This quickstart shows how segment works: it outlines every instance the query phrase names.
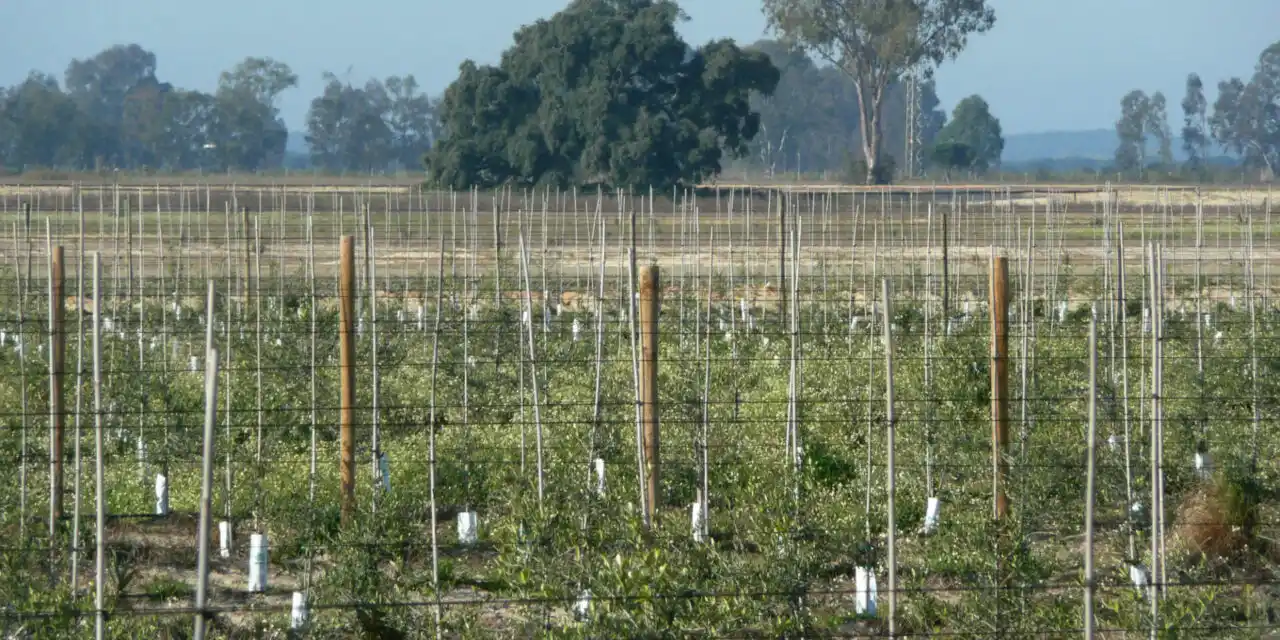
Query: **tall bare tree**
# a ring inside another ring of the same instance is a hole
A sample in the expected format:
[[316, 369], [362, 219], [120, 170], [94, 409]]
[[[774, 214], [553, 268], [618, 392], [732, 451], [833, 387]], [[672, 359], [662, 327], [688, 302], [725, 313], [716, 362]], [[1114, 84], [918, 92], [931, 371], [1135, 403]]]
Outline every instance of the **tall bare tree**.
[[1198, 74], [1192, 73], [1187, 76], [1185, 96], [1181, 104], [1184, 116], [1184, 123], [1181, 135], [1184, 149], [1188, 155], [1187, 168], [1194, 172], [1203, 170], [1208, 154], [1209, 141], [1208, 103], [1204, 93], [1203, 82]]
[[881, 131], [882, 111], [888, 87], [909, 71], [928, 78], [938, 65], [958, 55], [966, 47], [968, 35], [988, 31], [995, 23], [995, 13], [985, 0], [763, 0], [763, 10], [770, 28], [786, 42], [803, 48], [838, 67], [853, 80], [859, 105], [859, 126], [868, 182], [878, 181], [877, 165], [881, 159], [882, 138]]

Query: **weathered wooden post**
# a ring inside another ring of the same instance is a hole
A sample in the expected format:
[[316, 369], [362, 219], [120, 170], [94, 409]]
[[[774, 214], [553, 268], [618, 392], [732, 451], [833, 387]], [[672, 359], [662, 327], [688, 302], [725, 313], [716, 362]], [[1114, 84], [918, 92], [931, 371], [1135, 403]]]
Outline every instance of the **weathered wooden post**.
[[1007, 368], [1008, 352], [1007, 318], [1008, 312], [1008, 266], [1006, 257], [993, 255], [991, 259], [989, 303], [991, 322], [991, 357], [990, 361], [993, 485], [994, 518], [998, 520], [1004, 519], [1008, 510], [1008, 500], [1004, 487], [1007, 475], [1007, 466], [1004, 455], [1008, 440], [1008, 372]]
[[57, 524], [63, 515], [64, 482], [63, 453], [65, 420], [63, 394], [63, 373], [65, 358], [65, 334], [63, 330], [64, 308], [64, 255], [63, 246], [52, 247], [49, 269], [49, 330], [50, 334], [49, 373], [50, 394], [49, 399], [50, 423], [50, 511], [49, 532], [51, 539], [57, 534]]
[[640, 271], [639, 285], [640, 305], [639, 314], [642, 349], [640, 364], [640, 380], [647, 488], [646, 506], [650, 522], [654, 524], [659, 499], [660, 477], [660, 439], [658, 393], [658, 323], [660, 287], [659, 267], [651, 264]]
[[340, 247], [339, 301], [340, 317], [339, 347], [340, 365], [340, 457], [341, 519], [344, 527], [349, 524], [355, 508], [354, 478], [355, 466], [354, 437], [353, 433], [355, 394], [355, 361], [354, 338], [355, 328], [354, 305], [355, 274], [354, 253], [354, 236], [346, 235], [341, 238]]

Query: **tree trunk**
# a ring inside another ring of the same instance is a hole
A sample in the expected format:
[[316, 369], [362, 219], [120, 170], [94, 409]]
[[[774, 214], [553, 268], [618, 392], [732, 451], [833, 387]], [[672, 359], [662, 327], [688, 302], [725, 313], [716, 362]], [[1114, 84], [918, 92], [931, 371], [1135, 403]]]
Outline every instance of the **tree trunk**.
[[880, 124], [880, 117], [881, 101], [878, 96], [874, 101], [870, 121], [870, 135], [869, 156], [871, 159], [868, 163], [868, 184], [877, 184], [876, 175], [876, 171], [878, 168], [879, 152], [881, 147]]
[[[859, 110], [859, 129], [862, 140], [862, 148], [867, 169], [866, 184], [875, 184], [876, 171], [878, 167], [879, 153], [881, 147], [880, 124], [881, 109], [885, 92], [885, 86], [877, 81], [869, 80], [855, 80], [855, 87]], [[874, 85], [869, 102], [865, 97], [864, 89], [865, 85]]]
[[853, 75], [856, 96], [859, 110], [858, 119], [860, 138], [866, 169], [865, 184], [872, 184], [873, 180], [878, 152], [876, 137], [873, 132], [875, 127], [870, 111], [867, 107], [868, 102], [864, 97], [863, 81]]

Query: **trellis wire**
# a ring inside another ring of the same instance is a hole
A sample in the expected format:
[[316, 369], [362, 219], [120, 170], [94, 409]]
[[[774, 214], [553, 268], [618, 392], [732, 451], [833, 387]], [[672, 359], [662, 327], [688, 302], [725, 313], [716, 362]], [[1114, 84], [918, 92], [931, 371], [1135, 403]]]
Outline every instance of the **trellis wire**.
[[[963, 488], [980, 465], [978, 447], [955, 438], [973, 419], [957, 409], [965, 400], [955, 381], [966, 364], [964, 349], [983, 344], [981, 276], [973, 275], [974, 249], [993, 243], [1011, 252], [1026, 248], [1016, 270], [1012, 325], [1020, 333], [1021, 447], [1009, 455], [1019, 478], [1018, 520], [1066, 535], [1073, 527], [1035, 510], [1034, 496], [1051, 499], [1044, 486], [1050, 468], [1081, 475], [1089, 472], [1072, 457], [1067, 462], [1045, 459], [1056, 446], [1072, 456], [1094, 441], [1052, 442], [1047, 435], [1080, 411], [1055, 375], [1084, 380], [1080, 355], [1064, 356], [1058, 344], [1084, 345], [1081, 322], [1057, 319], [1057, 304], [1090, 315], [1098, 346], [1106, 341], [1109, 389], [1087, 393], [1101, 422], [1094, 426], [1123, 434], [1123, 451], [1097, 450], [1098, 544], [1108, 544], [1101, 532], [1113, 526], [1120, 536], [1127, 561], [1150, 563], [1150, 611], [1142, 616], [1146, 632], [1157, 630], [1192, 583], [1180, 574], [1173, 531], [1185, 522], [1177, 511], [1188, 488], [1190, 450], [1212, 450], [1222, 465], [1242, 455], [1250, 468], [1265, 468], [1273, 445], [1261, 422], [1270, 418], [1265, 375], [1274, 311], [1266, 282], [1270, 226], [1258, 243], [1253, 217], [1268, 211], [1257, 204], [1217, 205], [1214, 226], [1231, 228], [1209, 243], [1205, 194], [1173, 204], [1178, 191], [1156, 190], [1156, 205], [1112, 204], [1111, 193], [1143, 191], [1130, 187], [1103, 190], [1102, 218], [1096, 228], [1079, 223], [1059, 199], [1061, 190], [1032, 192], [1029, 205], [1012, 198], [1010, 189], [974, 192], [972, 203], [930, 196], [929, 191], [897, 196], [772, 189], [766, 195], [731, 189], [721, 211], [702, 213], [698, 195], [678, 192], [668, 205], [651, 195], [610, 200], [617, 204], [617, 218], [605, 214], [599, 191], [583, 247], [555, 239], [578, 236], [576, 194], [525, 193], [523, 210], [493, 216], [494, 247], [487, 249], [477, 191], [462, 215], [461, 244], [452, 245], [447, 256], [442, 215], [458, 215], [447, 196], [419, 206], [411, 196], [408, 216], [370, 189], [356, 192], [357, 227], [366, 246], [361, 295], [368, 303], [370, 355], [361, 365], [374, 373], [361, 425], [374, 438], [372, 475], [385, 448], [396, 451], [421, 426], [406, 420], [401, 392], [405, 377], [431, 366], [430, 424], [433, 633], [443, 635], [461, 601], [438, 564], [441, 550], [435, 534], [439, 519], [448, 523], [455, 505], [437, 503], [437, 490], [468, 509], [493, 509], [495, 523], [506, 516], [488, 496], [517, 473], [516, 451], [499, 434], [524, 428], [514, 395], [517, 375], [529, 383], [540, 513], [569, 507], [602, 533], [613, 526], [612, 518], [644, 516], [641, 438], [637, 437], [638, 466], [633, 477], [617, 455], [617, 426], [625, 432], [626, 350], [636, 351], [635, 240], [626, 265], [610, 260], [610, 251], [626, 251], [627, 221], [635, 228], [648, 206], [648, 254], [642, 258], [680, 275], [664, 279], [663, 401], [674, 448], [688, 443], [683, 453], [664, 452], [680, 472], [664, 475], [659, 510], [689, 507], [686, 491], [695, 490], [707, 537], [754, 534], [747, 510], [770, 502], [763, 494], [746, 498], [728, 474], [765, 464], [754, 434], [771, 420], [785, 425], [787, 492], [795, 526], [844, 533], [844, 526], [822, 510], [824, 492], [852, 485], [852, 527], [871, 548], [896, 537], [898, 556], [878, 565], [890, 575], [888, 621], [896, 632], [914, 633], [913, 601], [931, 592], [903, 572], [907, 584], [894, 584], [898, 564], [920, 571], [920, 545], [932, 545], [934, 538], [897, 535], [898, 518], [912, 518], [925, 498], [944, 499], [949, 517], [973, 525]], [[331, 240], [325, 221], [340, 224], [349, 198], [335, 197], [338, 216], [324, 221], [303, 189], [257, 190], [282, 211], [306, 210], [306, 233], [290, 239], [287, 223], [249, 216], [237, 205], [208, 204], [210, 187], [182, 189], [178, 203], [194, 201], [192, 190], [205, 195], [205, 209], [225, 209], [226, 220], [186, 213], [182, 203], [175, 221], [150, 217], [162, 197], [133, 187], [119, 194], [120, 209], [99, 203], [98, 256], [109, 251], [108, 232], [123, 248], [111, 256], [113, 276], [94, 286], [95, 484], [103, 510], [110, 499], [112, 530], [128, 515], [113, 505], [131, 503], [140, 491], [119, 478], [159, 467], [177, 489], [190, 478], [197, 438], [185, 426], [185, 406], [173, 381], [185, 374], [172, 364], [173, 348], [194, 348], [178, 292], [212, 280], [229, 299], [224, 309], [205, 306], [201, 329], [208, 343], [218, 334], [225, 343], [220, 361], [205, 366], [222, 370], [225, 519], [276, 527], [285, 511], [265, 502], [271, 467], [307, 469], [307, 525], [299, 530], [306, 558], [304, 589], [333, 572], [330, 556], [313, 550], [337, 542], [318, 540], [329, 501], [327, 471], [331, 463], [324, 433], [329, 403], [328, 321], [320, 310], [332, 300], [313, 245]], [[17, 545], [69, 553], [73, 594], [83, 582], [79, 576], [79, 488], [69, 542], [25, 525], [42, 506], [43, 363], [22, 356], [39, 356], [45, 286], [23, 275], [20, 240], [29, 236], [13, 226], [19, 411], [6, 410], [5, 451], [19, 458], [11, 473], [21, 481], [0, 500], [18, 503]], [[629, 494], [590, 499], [566, 496], [561, 480], [567, 454], [571, 461], [575, 497], [584, 448], [589, 477], [597, 454], [608, 457], [621, 482], [640, 479], [639, 509]], [[1131, 360], [1128, 333], [1143, 330], [1128, 313], [1126, 231], [1136, 222], [1146, 255], [1139, 289], [1150, 325]], [[519, 239], [518, 306], [504, 296], [498, 233], [509, 225]], [[1137, 531], [1130, 517], [1111, 524], [1122, 495], [1125, 515], [1143, 488], [1150, 490], [1149, 558], [1137, 558]], [[429, 366], [412, 349], [426, 334], [396, 316], [415, 301], [436, 316]], [[1048, 582], [1017, 585], [1011, 594], [987, 586], [985, 597], [1015, 600], [1027, 612], [1042, 606]], [[1098, 583], [1085, 586], [1098, 596], [1118, 589], [1110, 556], [1099, 555]], [[574, 319], [594, 320], [595, 341], [578, 351], [567, 338]], [[897, 436], [909, 443], [891, 463], [888, 440], [873, 438], [877, 425], [898, 423]], [[891, 399], [883, 414], [870, 400], [881, 379], [898, 387], [895, 412]], [[80, 264], [86, 259], [86, 212], [78, 192], [75, 205], [58, 211], [78, 211]], [[1226, 398], [1242, 403], [1239, 429], [1222, 413], [1211, 413]], [[1129, 378], [1134, 366], [1141, 372], [1140, 403], [1131, 421]], [[1247, 298], [1236, 311], [1202, 287], [1218, 287]], [[487, 297], [478, 283], [492, 280], [494, 305], [471, 316], [475, 300]], [[855, 469], [839, 482], [819, 479], [846, 458]], [[310, 403], [280, 407], [270, 390], [276, 386]], [[950, 220], [942, 225], [943, 260], [934, 255], [935, 212]], [[78, 265], [76, 310], [84, 324], [84, 264]], [[164, 613], [142, 607], [116, 610], [113, 620]], [[136, 457], [119, 452], [119, 433], [143, 445]], [[436, 278], [408, 274], [413, 263], [435, 262]], [[1026, 633], [1030, 626], [1002, 614], [1000, 624], [1009, 633]], [[285, 315], [286, 297], [302, 298], [289, 304], [308, 309], [297, 323]], [[95, 571], [103, 571], [104, 531], [96, 531]], [[894, 284], [894, 297], [868, 295], [869, 283]], [[83, 609], [107, 624], [97, 577], [94, 609]], [[316, 611], [336, 610], [356, 602], [311, 600]], [[255, 354], [232, 360], [234, 344], [252, 340]], [[761, 234], [752, 199], [760, 199], [770, 214]], [[503, 351], [519, 348], [518, 367], [497, 364]], [[1242, 382], [1232, 391], [1212, 388], [1212, 376]], [[470, 360], [484, 357], [493, 330], [494, 368]], [[262, 278], [274, 263], [280, 277], [273, 293]], [[584, 378], [581, 396], [568, 393], [567, 376]], [[83, 378], [85, 338], [78, 339], [77, 380]], [[76, 452], [81, 445], [80, 384], [77, 384]], [[298, 426], [297, 460], [292, 458], [287, 429]], [[1133, 477], [1132, 464], [1150, 463], [1150, 478]], [[521, 199], [505, 193], [493, 200], [494, 210]], [[251, 264], [235, 265], [232, 254], [243, 246]], [[654, 526], [654, 536], [670, 535], [672, 519]], [[292, 260], [307, 283], [285, 278]], [[444, 276], [444, 260], [461, 261], [454, 276]], [[779, 264], [752, 255], [777, 248]], [[542, 242], [541, 264], [531, 264], [529, 251]], [[757, 378], [777, 383], [772, 398], [759, 386]], [[1116, 621], [1098, 612], [1097, 634]], [[50, 216], [47, 237], [66, 232]], [[954, 294], [961, 313], [937, 302]], [[124, 226], [112, 234], [103, 219], [109, 215]], [[295, 362], [286, 341], [298, 340], [301, 355]], [[826, 378], [854, 383], [832, 392]], [[519, 322], [508, 320], [500, 312], [519, 307]], [[848, 259], [848, 297], [839, 253]], [[804, 602], [815, 601], [824, 589], [814, 585]], [[438, 240], [437, 255], [420, 252], [423, 246]], [[458, 436], [445, 419], [462, 416]], [[1189, 327], [1183, 311], [1194, 309], [1196, 327]], [[727, 257], [713, 248], [718, 238], [728, 246]], [[215, 603], [209, 612], [226, 612], [235, 606]], [[810, 544], [797, 533], [790, 549]], [[937, 199], [913, 215], [918, 200]], [[1212, 313], [1217, 324], [1211, 331], [1202, 314]], [[724, 318], [728, 338], [713, 329]], [[883, 378], [873, 360], [886, 357]], [[188, 239], [203, 239], [205, 248], [187, 246]], [[945, 537], [961, 524], [942, 525]], [[394, 508], [385, 498], [376, 513]], [[101, 190], [108, 202], [119, 189]], [[269, 607], [245, 613], [268, 616]], [[209, 232], [225, 224], [225, 237]]]

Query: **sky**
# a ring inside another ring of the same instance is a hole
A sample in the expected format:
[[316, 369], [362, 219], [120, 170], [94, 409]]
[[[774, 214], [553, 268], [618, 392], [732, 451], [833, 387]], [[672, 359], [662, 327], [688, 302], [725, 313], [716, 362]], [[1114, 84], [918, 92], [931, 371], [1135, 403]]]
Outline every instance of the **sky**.
[[[440, 93], [455, 76], [461, 61], [495, 62], [519, 26], [551, 15], [566, 5], [568, 0], [219, 0], [211, 3], [164, 0], [0, 0], [0, 86], [19, 82], [33, 69], [61, 76], [71, 58], [86, 58], [114, 44], [137, 43], [157, 54], [159, 79], [187, 88], [213, 90], [219, 73], [246, 56], [268, 56], [288, 63], [300, 77], [299, 87], [282, 97], [281, 110], [291, 129], [302, 129], [308, 102], [322, 90], [321, 74], [329, 70], [358, 84], [370, 77], [413, 74], [429, 93]], [[992, 31], [973, 37], [967, 50], [937, 71], [938, 93], [946, 109], [975, 92], [986, 98], [1007, 134], [1109, 128], [1115, 124], [1122, 95], [1135, 88], [1166, 93], [1175, 130], [1187, 73], [1199, 72], [1213, 101], [1218, 81], [1234, 76], [1249, 77], [1260, 51], [1280, 37], [1280, 0], [989, 0], [998, 15]], [[685, 38], [695, 44], [719, 37], [732, 37], [744, 44], [768, 36], [758, 0], [679, 0], [691, 20], [681, 26]]]

